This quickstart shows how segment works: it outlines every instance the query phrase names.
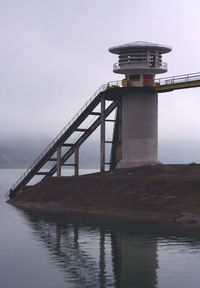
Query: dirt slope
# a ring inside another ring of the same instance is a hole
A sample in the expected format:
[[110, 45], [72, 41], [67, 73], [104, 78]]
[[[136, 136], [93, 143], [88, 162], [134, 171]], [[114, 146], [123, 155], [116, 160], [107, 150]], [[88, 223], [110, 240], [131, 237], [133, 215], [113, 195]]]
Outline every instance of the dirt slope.
[[199, 222], [200, 210], [200, 165], [192, 164], [188, 165], [160, 165], [118, 170], [75, 177], [50, 177], [31, 187], [18, 194], [13, 200], [9, 200], [9, 203], [17, 206], [26, 207], [48, 209], [58, 209], [76, 211], [83, 211], [108, 214], [149, 217], [158, 219], [170, 219], [176, 221], [181, 221], [181, 219], [185, 219], [192, 223]]

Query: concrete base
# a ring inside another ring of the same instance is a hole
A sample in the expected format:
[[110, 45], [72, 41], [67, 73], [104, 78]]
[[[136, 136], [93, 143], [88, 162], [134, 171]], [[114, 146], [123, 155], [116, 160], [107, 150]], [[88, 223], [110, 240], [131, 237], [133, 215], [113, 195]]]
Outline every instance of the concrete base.
[[145, 161], [147, 162], [143, 161], [122, 161], [118, 162], [117, 167], [115, 168], [119, 169], [124, 168], [129, 168], [143, 166], [153, 166], [161, 164], [161, 162], [157, 160], [158, 161]]

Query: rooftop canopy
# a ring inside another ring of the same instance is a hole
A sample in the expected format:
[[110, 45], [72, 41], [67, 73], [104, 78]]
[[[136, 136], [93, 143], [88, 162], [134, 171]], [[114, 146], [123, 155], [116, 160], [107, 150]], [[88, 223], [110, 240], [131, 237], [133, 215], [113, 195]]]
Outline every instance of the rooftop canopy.
[[153, 49], [157, 50], [161, 53], [167, 53], [171, 51], [172, 49], [171, 47], [163, 45], [148, 42], [140, 41], [135, 41], [137, 42], [132, 42], [127, 44], [116, 46], [109, 48], [109, 52], [113, 53], [114, 54], [120, 54], [126, 52], [128, 52], [140, 49]]

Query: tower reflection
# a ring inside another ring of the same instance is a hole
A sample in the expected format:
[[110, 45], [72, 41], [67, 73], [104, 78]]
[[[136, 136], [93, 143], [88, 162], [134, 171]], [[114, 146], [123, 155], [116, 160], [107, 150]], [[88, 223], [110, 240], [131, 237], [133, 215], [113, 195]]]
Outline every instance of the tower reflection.
[[122, 234], [112, 234], [112, 248], [113, 262], [113, 266], [115, 270], [115, 274], [117, 287], [157, 287], [157, 275], [156, 271], [158, 267], [157, 252], [157, 243], [156, 239], [150, 239], [141, 235], [132, 235], [124, 233]]
[[119, 229], [120, 225], [116, 226], [105, 225], [98, 221], [94, 224], [88, 222], [80, 216], [68, 216], [62, 217], [57, 215], [26, 211], [25, 213], [28, 220], [28, 224], [32, 229], [37, 239], [45, 245], [50, 253], [51, 259], [59, 268], [62, 272], [67, 282], [71, 282], [73, 287], [157, 287], [157, 275], [156, 271], [158, 267], [157, 252], [157, 238], [144, 236], [142, 231], [135, 229]]

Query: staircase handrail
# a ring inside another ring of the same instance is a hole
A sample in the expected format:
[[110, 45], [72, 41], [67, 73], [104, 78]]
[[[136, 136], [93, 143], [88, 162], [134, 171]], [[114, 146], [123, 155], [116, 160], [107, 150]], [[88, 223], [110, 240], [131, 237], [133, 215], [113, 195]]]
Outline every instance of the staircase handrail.
[[54, 145], [56, 142], [66, 131], [75, 121], [80, 115], [88, 106], [95, 98], [99, 93], [104, 91], [109, 88], [116, 87], [121, 87], [122, 85], [122, 81], [120, 80], [116, 81], [111, 81], [106, 84], [101, 85], [96, 91], [87, 101], [75, 115], [59, 133], [50, 143], [42, 152], [36, 159], [27, 169], [18, 180], [14, 183], [10, 189], [10, 191], [11, 191], [17, 187], [17, 186], [27, 175], [44, 156]]

